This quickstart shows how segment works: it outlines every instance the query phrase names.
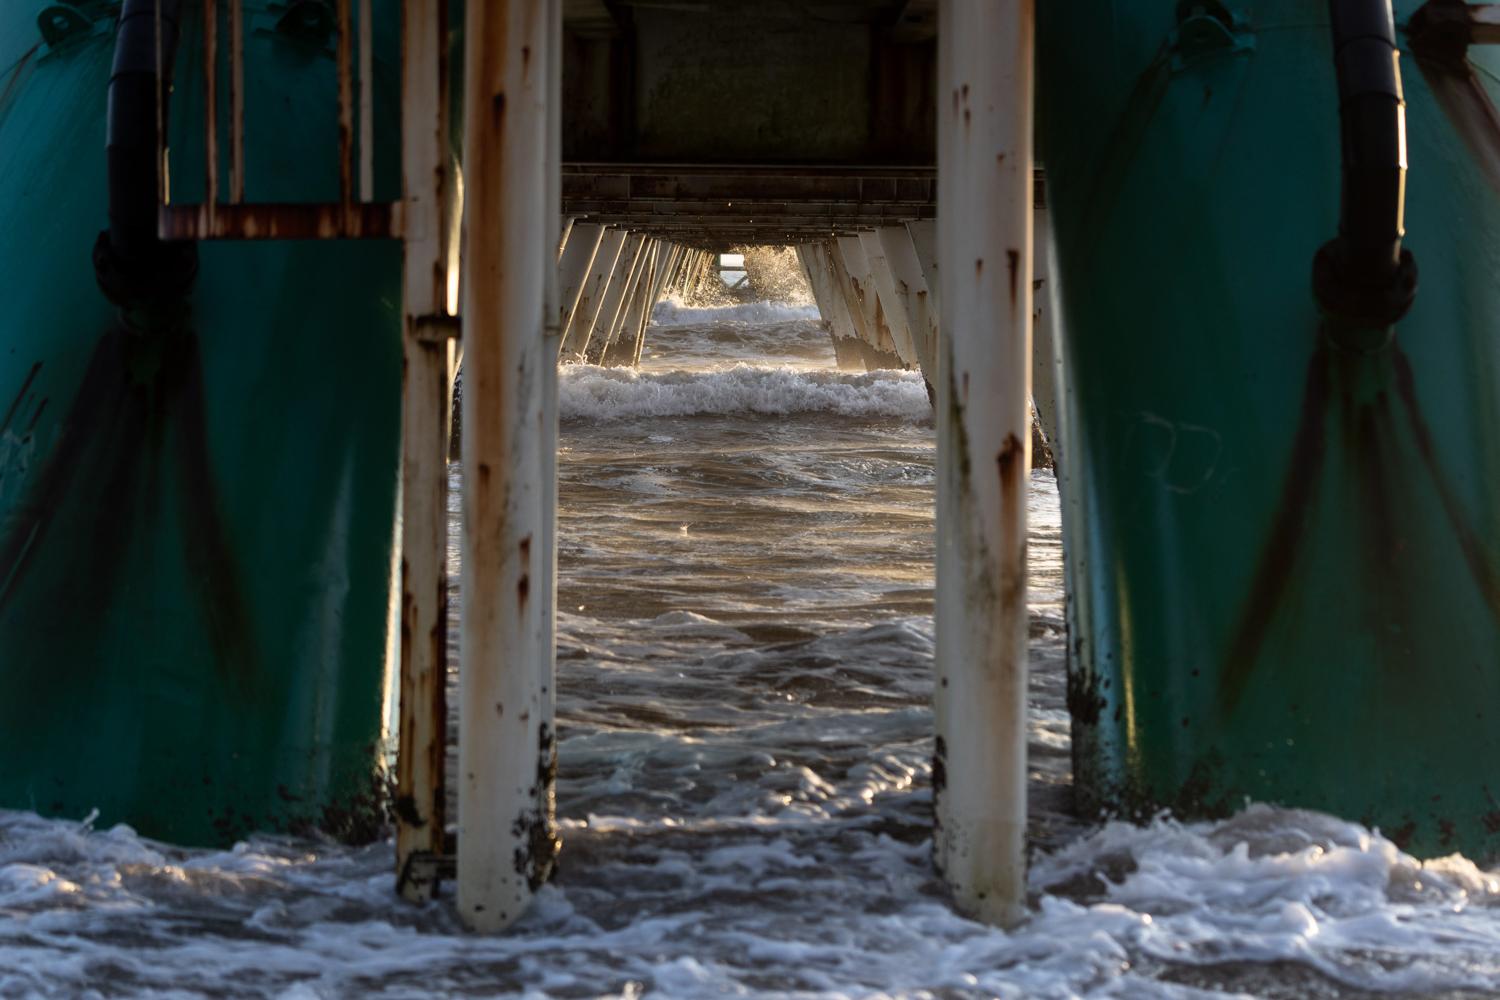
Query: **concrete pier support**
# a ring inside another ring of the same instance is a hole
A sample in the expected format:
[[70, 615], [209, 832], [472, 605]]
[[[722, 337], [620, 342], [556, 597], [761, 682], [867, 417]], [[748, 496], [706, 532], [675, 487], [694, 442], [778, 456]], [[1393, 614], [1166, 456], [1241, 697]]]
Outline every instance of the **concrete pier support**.
[[878, 234], [893, 284], [892, 293], [905, 316], [918, 363], [929, 386], [936, 387], [939, 378], [938, 359], [939, 319], [934, 296], [907, 226], [882, 227]]
[[833, 260], [840, 270], [840, 280], [852, 313], [857, 311], [856, 324], [862, 319], [862, 338], [871, 350], [867, 354], [867, 366], [871, 368], [905, 368], [913, 363], [912, 359], [903, 357], [886, 320], [874, 283], [862, 242], [858, 236], [844, 236], [832, 240]]
[[819, 310], [823, 325], [830, 335], [838, 368], [842, 371], [865, 371], [864, 356], [855, 327], [843, 295], [836, 283], [825, 244], [804, 244], [796, 248], [808, 278], [809, 285]]
[[1033, 0], [940, 0], [939, 13], [938, 104], [938, 257], [941, 261], [941, 374], [937, 398], [938, 454], [936, 649], [935, 859], [961, 909], [989, 922], [1011, 926], [1023, 918], [1025, 901], [1027, 612], [1026, 595], [1026, 513], [1030, 444]]
[[593, 262], [606, 234], [603, 225], [583, 223], [573, 223], [558, 264], [557, 283], [559, 299], [558, 329], [560, 337], [570, 326], [592, 272]]
[[661, 300], [672, 278], [677, 272], [686, 253], [685, 249], [675, 244], [665, 243], [660, 251], [664, 264], [661, 268], [647, 300], [636, 331], [632, 358], [630, 362], [631, 366], [639, 366], [647, 334], [655, 307]]
[[834, 278], [834, 285], [843, 298], [852, 323], [858, 335], [860, 350], [865, 369], [869, 371], [884, 368], [904, 368], [904, 363], [896, 352], [888, 332], [884, 331], [880, 322], [878, 304], [872, 291], [867, 293], [851, 271], [849, 261], [851, 257], [856, 261], [856, 271], [863, 273], [863, 256], [857, 236], [831, 239], [826, 245], [828, 263]]
[[906, 303], [898, 296], [896, 285], [879, 232], [865, 231], [859, 234], [859, 241], [864, 254], [868, 285], [878, 300], [883, 318], [897, 351], [905, 366], [911, 368], [920, 367], [921, 358], [916, 349]]
[[649, 246], [647, 238], [638, 234], [630, 234], [604, 295], [590, 341], [583, 356], [588, 363], [596, 364], [601, 361], [615, 334], [623, 311], [628, 305]]
[[554, 513], [547, 503], [546, 452], [556, 448], [555, 429], [545, 420], [545, 380], [556, 374], [546, 343], [549, 273], [554, 267], [559, 207], [549, 203], [557, 164], [550, 154], [548, 102], [561, 53], [553, 26], [558, 0], [494, 0], [466, 5], [465, 121], [466, 209], [462, 291], [466, 346], [462, 452], [464, 464], [463, 598], [459, 761], [458, 913], [469, 927], [497, 931], [518, 918], [551, 872], [558, 847], [553, 806], [555, 743], [551, 713], [552, 640], [542, 591], [549, 588], [542, 551]]
[[905, 227], [925, 280], [929, 295], [930, 309], [937, 315], [941, 316], [941, 284], [937, 254], [937, 226], [935, 221], [916, 221], [907, 223]]
[[662, 242], [650, 239], [645, 245], [641, 262], [636, 271], [633, 286], [604, 346], [599, 363], [611, 367], [630, 366], [634, 361], [637, 335], [649, 307], [650, 294], [662, 264]]
[[699, 293], [708, 279], [716, 258], [715, 254], [705, 251], [700, 256], [697, 267], [690, 280], [688, 287], [685, 291], [685, 296], [690, 299]]
[[439, 0], [405, 0], [403, 7], [403, 194], [405, 221], [403, 296], [404, 300], [399, 671], [400, 700], [395, 803], [397, 822], [396, 864], [398, 893], [413, 901], [430, 899], [437, 887], [435, 858], [445, 852], [445, 800], [443, 776], [447, 725], [446, 675], [447, 631], [447, 452], [455, 360], [454, 323], [449, 315], [448, 277], [452, 202], [456, 194], [447, 159], [448, 101], [445, 25]]
[[562, 362], [581, 361], [592, 337], [603, 299], [614, 275], [628, 236], [623, 230], [606, 230], [603, 234], [588, 275], [581, 289], [578, 301], [564, 330], [560, 354]]

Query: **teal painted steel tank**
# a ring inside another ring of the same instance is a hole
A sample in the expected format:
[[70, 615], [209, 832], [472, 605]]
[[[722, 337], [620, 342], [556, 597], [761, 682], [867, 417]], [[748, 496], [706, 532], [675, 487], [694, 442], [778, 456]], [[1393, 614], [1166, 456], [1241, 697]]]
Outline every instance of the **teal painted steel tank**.
[[[1312, 283], [1313, 255], [1339, 231], [1341, 187], [1340, 97], [1324, 0], [1084, 1], [1038, 5], [1039, 133], [1062, 276], [1064, 324], [1064, 505], [1072, 639], [1069, 684], [1077, 792], [1082, 810], [1219, 816], [1250, 799], [1321, 809], [1377, 826], [1400, 845], [1426, 856], [1458, 850], [1482, 859], [1500, 852], [1500, 449], [1500, 201], [1475, 152], [1478, 144], [1406, 50], [1401, 62], [1406, 104], [1406, 244], [1420, 269], [1419, 291], [1388, 345], [1358, 346], [1331, 336]], [[1494, 100], [1500, 52], [1475, 46], [1467, 54]], [[1398, 45], [1418, 3], [1395, 4]]]
[[[90, 252], [108, 220], [105, 123], [118, 4], [93, 2], [51, 12], [51, 42], [38, 29], [39, 2], [0, 5], [0, 246], [5, 308], [0, 313], [0, 806], [131, 824], [143, 834], [189, 844], [226, 843], [251, 829], [323, 828], [349, 838], [379, 831], [400, 420], [399, 246], [396, 242], [202, 243], [185, 321], [167, 328], [125, 323], [97, 286]], [[246, 2], [247, 201], [336, 200], [338, 184], [334, 48], [315, 17], [289, 22], [285, 4]], [[201, 17], [187, 4], [171, 116], [174, 201], [203, 200]], [[377, 198], [397, 196], [396, 36], [377, 33]], [[377, 24], [397, 22], [395, 6], [379, 2]], [[227, 121], [227, 82], [218, 89]]]

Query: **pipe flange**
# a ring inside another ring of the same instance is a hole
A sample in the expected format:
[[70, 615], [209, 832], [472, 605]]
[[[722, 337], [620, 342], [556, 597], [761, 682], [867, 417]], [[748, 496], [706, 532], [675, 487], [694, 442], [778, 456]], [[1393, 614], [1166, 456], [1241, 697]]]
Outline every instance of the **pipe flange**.
[[1315, 255], [1312, 274], [1313, 292], [1325, 315], [1341, 324], [1356, 328], [1387, 329], [1404, 317], [1412, 306], [1418, 287], [1418, 268], [1413, 254], [1406, 248], [1401, 249], [1399, 263], [1388, 279], [1380, 284], [1362, 283], [1351, 279], [1343, 266], [1343, 248], [1339, 238], [1324, 244]]
[[116, 253], [111, 243], [109, 231], [101, 231], [93, 249], [93, 261], [97, 282], [105, 297], [113, 304], [127, 311], [154, 310], [186, 301], [198, 273], [197, 244], [190, 242], [165, 242], [158, 244], [145, 260], [127, 259]]

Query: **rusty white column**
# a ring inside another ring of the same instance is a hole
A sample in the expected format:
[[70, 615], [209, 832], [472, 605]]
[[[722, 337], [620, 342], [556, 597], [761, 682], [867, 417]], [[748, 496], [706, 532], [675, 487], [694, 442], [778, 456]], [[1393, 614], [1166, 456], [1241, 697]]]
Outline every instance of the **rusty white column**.
[[557, 770], [555, 665], [556, 655], [557, 537], [559, 414], [558, 360], [563, 328], [563, 309], [572, 307], [574, 299], [565, 304], [562, 286], [564, 247], [577, 240], [580, 246], [594, 243], [588, 254], [591, 262], [600, 232], [581, 233], [575, 218], [561, 216], [563, 0], [546, 0], [545, 122], [547, 155], [544, 164], [546, 218], [555, 222], [548, 238], [557, 243], [556, 266], [545, 271], [542, 423], [538, 433], [538, 446], [542, 461], [542, 489], [539, 564], [531, 582], [539, 607], [542, 661], [536, 670], [542, 679], [538, 700], [543, 720], [530, 792], [536, 804], [535, 839], [530, 839], [533, 874], [527, 885], [550, 877], [561, 842], [557, 835], [555, 787]]
[[447, 728], [446, 670], [447, 636], [447, 456], [455, 355], [448, 296], [450, 204], [454, 197], [447, 156], [448, 108], [445, 7], [441, 0], [403, 0], [402, 67], [402, 163], [404, 216], [401, 589], [399, 644], [400, 706], [395, 796], [397, 887], [401, 895], [415, 902], [431, 898], [436, 889], [436, 856], [445, 853], [445, 798], [443, 777]]
[[465, 5], [465, 171], [467, 179], [462, 291], [465, 347], [462, 454], [465, 471], [459, 757], [458, 913], [467, 925], [477, 930], [500, 930], [519, 917], [552, 870], [558, 845], [551, 807], [556, 745], [550, 709], [552, 649], [543, 592], [553, 584], [544, 575], [548, 527], [554, 515], [547, 501], [545, 450], [556, 445], [545, 415], [546, 380], [555, 372], [546, 345], [549, 274], [554, 272], [559, 211], [550, 174], [558, 168], [549, 151], [549, 93], [559, 54], [551, 29], [557, 0], [492, 0]]
[[603, 299], [615, 273], [626, 241], [626, 232], [612, 229], [603, 233], [589, 273], [581, 289], [577, 305], [570, 317], [564, 333], [560, 354], [563, 362], [578, 361], [583, 357], [593, 333]]
[[1027, 625], [1026, 512], [1030, 444], [1033, 0], [939, 0], [938, 258], [941, 262], [941, 379], [937, 388], [938, 462], [934, 798], [936, 857], [960, 910], [1007, 927], [1023, 919], [1025, 902]]
[[910, 234], [905, 226], [889, 226], [878, 231], [893, 286], [893, 293], [900, 303], [908, 323], [912, 344], [922, 371], [929, 384], [936, 387], [938, 379], [938, 316], [934, 300]]

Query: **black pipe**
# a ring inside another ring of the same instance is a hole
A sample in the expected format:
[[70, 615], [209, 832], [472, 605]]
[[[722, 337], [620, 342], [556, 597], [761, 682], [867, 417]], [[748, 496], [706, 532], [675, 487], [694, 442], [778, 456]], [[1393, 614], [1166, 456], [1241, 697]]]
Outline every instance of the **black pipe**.
[[124, 0], [119, 18], [108, 95], [106, 152], [108, 172], [109, 228], [101, 233], [93, 251], [96, 276], [105, 295], [127, 312], [175, 307], [185, 302], [197, 270], [196, 244], [189, 242], [165, 242], [157, 238], [158, 168], [157, 6], [161, 7], [162, 80], [160, 116], [163, 129], [167, 120], [172, 70], [179, 36], [180, 0]]
[[1321, 247], [1314, 260], [1313, 290], [1326, 315], [1356, 329], [1387, 329], [1406, 314], [1415, 297], [1418, 270], [1410, 251], [1403, 248], [1406, 163], [1405, 111], [1391, 0], [1328, 0], [1340, 104], [1342, 167], [1342, 195], [1338, 237]]

